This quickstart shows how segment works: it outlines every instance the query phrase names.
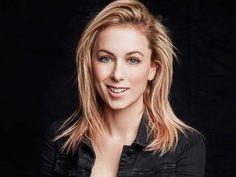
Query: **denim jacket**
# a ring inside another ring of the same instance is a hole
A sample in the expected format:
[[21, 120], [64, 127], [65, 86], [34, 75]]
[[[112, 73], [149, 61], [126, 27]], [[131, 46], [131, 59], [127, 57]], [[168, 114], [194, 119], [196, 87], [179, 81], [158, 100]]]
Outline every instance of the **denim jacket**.
[[[144, 151], [144, 149], [149, 143], [151, 141], [148, 137], [147, 121], [143, 115], [139, 128], [137, 136], [133, 143], [130, 146], [124, 145], [121, 153], [118, 170], [117, 177], [191, 177], [203, 177], [205, 172], [205, 156], [206, 154], [204, 137], [196, 132], [189, 132], [185, 135], [179, 133], [179, 140], [175, 150], [166, 153], [161, 157], [159, 153], [155, 153], [148, 151]], [[64, 153], [59, 150], [63, 143], [62, 139], [53, 143], [52, 139], [57, 135], [60, 123], [53, 123], [51, 127], [45, 136], [42, 144], [41, 159], [40, 172], [39, 177], [89, 177], [95, 161], [95, 154], [92, 145], [88, 139], [83, 139], [78, 148], [77, 152], [73, 155]]]

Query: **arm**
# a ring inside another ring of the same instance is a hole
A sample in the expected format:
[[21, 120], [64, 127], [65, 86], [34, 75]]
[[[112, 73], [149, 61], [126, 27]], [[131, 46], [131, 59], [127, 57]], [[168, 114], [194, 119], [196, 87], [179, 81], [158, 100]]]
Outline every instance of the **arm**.
[[43, 137], [41, 146], [40, 163], [40, 168], [39, 177], [57, 177], [56, 173], [54, 171], [54, 166], [55, 168], [57, 150], [55, 142], [53, 142], [53, 139], [55, 135], [55, 122], [45, 133]]
[[182, 153], [179, 156], [177, 162], [176, 173], [177, 177], [204, 177], [205, 175], [205, 165], [206, 151], [205, 142], [202, 136], [198, 134], [194, 133], [190, 135], [184, 144], [184, 148]]

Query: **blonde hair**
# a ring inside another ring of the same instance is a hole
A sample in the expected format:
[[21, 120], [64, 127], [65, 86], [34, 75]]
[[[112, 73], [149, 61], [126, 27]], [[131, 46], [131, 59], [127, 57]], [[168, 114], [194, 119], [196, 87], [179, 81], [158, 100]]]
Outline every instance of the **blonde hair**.
[[78, 44], [76, 58], [78, 74], [78, 89], [80, 102], [80, 106], [78, 108], [64, 123], [61, 128], [61, 132], [55, 139], [65, 138], [65, 141], [62, 150], [75, 152], [82, 138], [87, 138], [96, 144], [96, 139], [98, 134], [103, 132], [102, 105], [102, 101], [96, 93], [91, 62], [92, 48], [97, 35], [102, 29], [112, 25], [130, 25], [142, 31], [149, 41], [149, 46], [152, 50], [152, 60], [157, 66], [157, 71], [154, 79], [147, 84], [147, 88], [144, 94], [144, 108], [147, 115], [149, 130], [150, 134], [153, 138], [150, 144], [144, 149], [148, 151], [157, 151], [163, 154], [174, 149], [178, 142], [178, 133], [180, 132], [184, 133], [187, 130], [193, 130], [191, 128], [176, 117], [172, 109], [168, 97], [172, 80], [173, 68], [173, 56], [175, 56], [172, 43], [168, 35], [168, 32], [159, 19], [153, 16], [143, 4], [136, 0], [118, 0], [109, 4], [92, 19], [87, 25], [82, 35]]

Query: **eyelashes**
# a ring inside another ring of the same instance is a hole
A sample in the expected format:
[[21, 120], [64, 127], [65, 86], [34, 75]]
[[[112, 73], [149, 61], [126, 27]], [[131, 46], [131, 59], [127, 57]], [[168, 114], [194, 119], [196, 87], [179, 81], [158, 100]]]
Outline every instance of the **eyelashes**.
[[136, 64], [140, 63], [140, 60], [136, 58], [129, 58], [128, 61], [130, 64]]
[[[96, 59], [100, 62], [107, 63], [115, 61], [114, 60], [112, 57], [108, 56], [101, 56], [103, 57], [99, 57]], [[139, 59], [135, 57], [131, 57], [127, 59], [127, 62], [130, 64], [137, 64], [141, 62], [140, 59]]]
[[99, 57], [97, 60], [101, 62], [106, 63], [111, 62], [113, 59], [112, 58], [107, 56], [102, 56], [104, 57]]

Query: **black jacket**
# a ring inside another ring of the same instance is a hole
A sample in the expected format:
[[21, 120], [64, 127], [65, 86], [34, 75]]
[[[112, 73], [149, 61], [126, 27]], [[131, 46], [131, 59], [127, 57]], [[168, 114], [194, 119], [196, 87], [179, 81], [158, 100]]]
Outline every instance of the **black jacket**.
[[[136, 139], [131, 146], [124, 145], [120, 158], [119, 167], [117, 176], [120, 177], [190, 177], [203, 177], [205, 170], [205, 143], [203, 137], [199, 134], [195, 132], [188, 132], [187, 135], [179, 134], [179, 141], [175, 150], [167, 153], [160, 157], [158, 153], [154, 154], [151, 152], [144, 151], [143, 148], [151, 141], [147, 139], [147, 128], [146, 130], [147, 122], [145, 116], [143, 116]], [[52, 141], [53, 137], [58, 133], [59, 123], [54, 123], [46, 134], [42, 144], [40, 172], [40, 177], [89, 177], [91, 173], [91, 170], [95, 161], [94, 151], [89, 140], [85, 139], [81, 142], [76, 154], [74, 156], [58, 151], [64, 142], [62, 140], [55, 142]]]

